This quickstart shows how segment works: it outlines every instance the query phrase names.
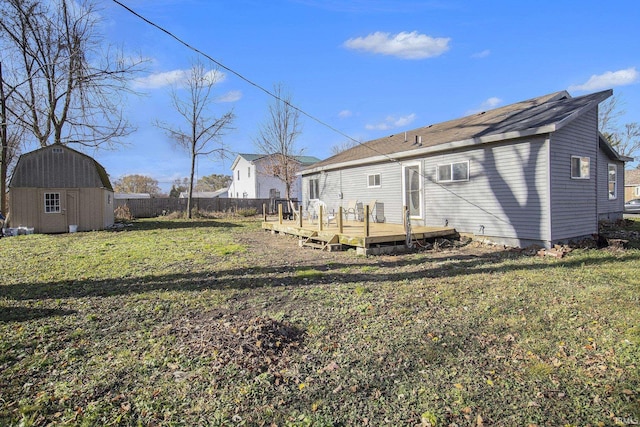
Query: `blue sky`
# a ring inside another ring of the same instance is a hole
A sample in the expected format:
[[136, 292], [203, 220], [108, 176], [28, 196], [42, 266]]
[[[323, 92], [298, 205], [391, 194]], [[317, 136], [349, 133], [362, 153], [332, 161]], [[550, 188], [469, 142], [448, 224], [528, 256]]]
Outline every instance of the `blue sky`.
[[[640, 2], [634, 0], [612, 1], [555, 1], [517, 2], [509, 1], [317, 0], [121, 0], [124, 4], [258, 85], [271, 90], [275, 84], [282, 83], [292, 95], [295, 106], [357, 140], [365, 141], [565, 89], [575, 96], [611, 88], [625, 102], [622, 123], [640, 120]], [[133, 86], [145, 95], [130, 98], [125, 111], [139, 130], [125, 139], [127, 145], [115, 151], [100, 150], [90, 153], [106, 168], [112, 179], [134, 173], [152, 176], [167, 190], [174, 179], [189, 175], [189, 155], [174, 146], [165, 134], [152, 125], [156, 120], [180, 124], [170, 105], [170, 91], [193, 61], [196, 54], [111, 1], [101, 2], [105, 38], [133, 55], [142, 55], [149, 60], [146, 73]], [[211, 113], [216, 116], [233, 109], [237, 119], [223, 141], [232, 152], [257, 152], [253, 142], [266, 118], [268, 105], [273, 101], [268, 95], [225, 70], [224, 77], [215, 89], [220, 101]], [[303, 133], [296, 142], [306, 155], [328, 158], [332, 146], [345, 142], [347, 138], [303, 116]], [[197, 176], [230, 172], [231, 160], [199, 159]]]

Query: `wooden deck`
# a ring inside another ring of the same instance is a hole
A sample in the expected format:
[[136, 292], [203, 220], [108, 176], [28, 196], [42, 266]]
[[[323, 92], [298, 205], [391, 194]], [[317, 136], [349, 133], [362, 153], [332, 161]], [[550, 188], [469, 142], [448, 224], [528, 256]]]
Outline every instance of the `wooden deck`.
[[[341, 225], [333, 222], [328, 225], [325, 223], [320, 226], [317, 221], [313, 222], [303, 220], [301, 225], [298, 221], [270, 217], [264, 220], [262, 224], [263, 229], [276, 233], [282, 233], [299, 237], [301, 246], [310, 246], [330, 250], [341, 249], [345, 247], [355, 247], [359, 252], [365, 255], [392, 251], [401, 248], [406, 248], [406, 235], [403, 225], [395, 224], [352, 221], [343, 221]], [[452, 227], [430, 227], [412, 226], [411, 233], [412, 240], [426, 240], [441, 237], [452, 237], [458, 234]], [[368, 233], [365, 231], [368, 226]]]

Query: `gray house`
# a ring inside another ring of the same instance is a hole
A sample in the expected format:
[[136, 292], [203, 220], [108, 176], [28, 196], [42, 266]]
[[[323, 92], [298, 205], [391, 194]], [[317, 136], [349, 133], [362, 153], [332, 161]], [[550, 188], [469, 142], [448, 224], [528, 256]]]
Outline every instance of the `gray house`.
[[598, 232], [598, 220], [621, 218], [623, 210], [624, 162], [631, 160], [617, 153], [598, 131], [598, 104], [612, 95], [612, 90], [573, 98], [565, 90], [496, 109], [366, 142], [313, 165], [302, 171], [304, 207], [313, 199], [323, 200], [329, 209], [346, 208], [356, 200], [370, 205], [375, 201], [382, 211], [386, 222], [403, 224], [406, 206], [411, 225], [452, 226], [459, 232], [514, 246], [537, 244], [548, 247], [556, 243], [589, 237]]
[[114, 224], [114, 193], [108, 176], [104, 168], [92, 158], [82, 153], [60, 144], [55, 144], [21, 155], [14, 170], [9, 186], [9, 218], [12, 227], [24, 226], [34, 228], [35, 233], [58, 233], [74, 230], [83, 231], [104, 229]]

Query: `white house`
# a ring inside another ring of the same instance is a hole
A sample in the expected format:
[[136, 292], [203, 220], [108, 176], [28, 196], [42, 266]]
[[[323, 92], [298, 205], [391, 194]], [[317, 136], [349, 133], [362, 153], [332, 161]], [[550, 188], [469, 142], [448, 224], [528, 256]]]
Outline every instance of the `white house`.
[[[286, 187], [284, 182], [269, 172], [273, 163], [273, 159], [272, 155], [257, 154], [238, 154], [231, 167], [233, 174], [233, 180], [229, 188], [229, 198], [246, 198], [271, 199], [286, 198]], [[305, 168], [321, 160], [312, 156], [295, 156], [294, 159], [300, 164], [300, 168]], [[301, 178], [299, 175], [293, 183], [291, 190], [291, 198], [301, 200], [302, 196], [301, 183]]]

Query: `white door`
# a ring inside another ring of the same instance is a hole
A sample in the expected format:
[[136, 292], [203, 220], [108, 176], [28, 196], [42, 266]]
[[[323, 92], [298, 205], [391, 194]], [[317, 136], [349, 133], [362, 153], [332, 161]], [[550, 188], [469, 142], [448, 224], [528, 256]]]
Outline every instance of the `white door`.
[[408, 207], [410, 218], [422, 219], [422, 208], [423, 204], [422, 199], [422, 180], [421, 167], [419, 163], [409, 164], [403, 166], [403, 202], [404, 206]]

